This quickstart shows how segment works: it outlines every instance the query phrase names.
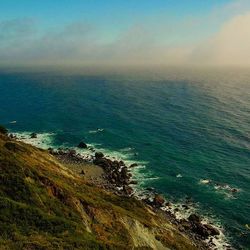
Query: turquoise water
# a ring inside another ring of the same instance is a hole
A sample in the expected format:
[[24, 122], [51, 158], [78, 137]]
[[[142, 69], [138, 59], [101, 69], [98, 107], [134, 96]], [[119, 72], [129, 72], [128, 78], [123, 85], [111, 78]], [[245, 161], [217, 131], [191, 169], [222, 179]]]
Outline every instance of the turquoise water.
[[[0, 73], [0, 123], [12, 130], [17, 132], [30, 131], [54, 133], [52, 144], [57, 145], [67, 145], [74, 146], [83, 138], [86, 142], [111, 151], [117, 151], [134, 161], [144, 162], [145, 167], [136, 170], [139, 183], [141, 187], [153, 187], [168, 198], [178, 201], [190, 196], [201, 212], [222, 224], [231, 243], [235, 245], [237, 249], [250, 249], [250, 236], [245, 224], [250, 224], [250, 73], [246, 71], [227, 70], [219, 71], [208, 71], [170, 70], [164, 73], [151, 72], [136, 74], [106, 75], [86, 76], [78, 74], [38, 73]], [[215, 183], [230, 185], [222, 189], [216, 189]], [[208, 179], [213, 182], [207, 184], [201, 184], [200, 179]], [[229, 188], [236, 188], [239, 192], [234, 193], [230, 192]]]

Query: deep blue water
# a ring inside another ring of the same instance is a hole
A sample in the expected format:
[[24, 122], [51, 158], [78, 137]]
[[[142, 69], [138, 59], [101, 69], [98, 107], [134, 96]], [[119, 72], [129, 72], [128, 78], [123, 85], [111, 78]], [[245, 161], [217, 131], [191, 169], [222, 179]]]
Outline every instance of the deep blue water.
[[[244, 226], [250, 222], [250, 74], [246, 71], [187, 71], [179, 72], [135, 74], [85, 76], [77, 74], [41, 73], [0, 73], [0, 123], [14, 131], [55, 132], [54, 144], [61, 144], [76, 145], [82, 138], [88, 143], [102, 144], [102, 148], [123, 152], [128, 147], [132, 148], [131, 160], [146, 162], [146, 168], [137, 171], [141, 186], [150, 186], [172, 199], [180, 200], [186, 197], [191, 197], [203, 213], [212, 216], [223, 224], [232, 243], [236, 245], [238, 249], [250, 249], [250, 231]], [[202, 179], [207, 179], [239, 189], [238, 193], [232, 195], [228, 190], [216, 190], [212, 184], [203, 185], [198, 182]], [[88, 132], [102, 127], [104, 131], [96, 133]], [[18, 121], [14, 124], [10, 124], [13, 120]], [[179, 173], [183, 178], [176, 178]]]

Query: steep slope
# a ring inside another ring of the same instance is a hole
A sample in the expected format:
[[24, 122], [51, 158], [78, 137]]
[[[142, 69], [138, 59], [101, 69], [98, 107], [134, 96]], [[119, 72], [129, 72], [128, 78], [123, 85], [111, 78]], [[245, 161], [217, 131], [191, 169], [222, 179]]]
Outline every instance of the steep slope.
[[162, 216], [153, 212], [142, 203], [133, 198], [120, 197], [97, 187], [86, 181], [61, 164], [51, 155], [45, 151], [14, 140], [0, 133], [0, 249], [129, 249], [197, 249], [190, 240], [173, 226]]

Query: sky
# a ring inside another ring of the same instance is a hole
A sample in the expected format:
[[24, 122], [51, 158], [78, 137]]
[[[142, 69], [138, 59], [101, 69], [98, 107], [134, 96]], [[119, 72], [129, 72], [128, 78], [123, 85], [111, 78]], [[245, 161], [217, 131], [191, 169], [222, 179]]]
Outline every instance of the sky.
[[45, 0], [41, 1], [35, 0], [0, 0], [0, 66], [68, 65], [73, 66], [96, 66], [107, 65], [111, 66], [140, 65], [217, 65], [250, 66], [250, 0], [244, 0], [125, 0]]

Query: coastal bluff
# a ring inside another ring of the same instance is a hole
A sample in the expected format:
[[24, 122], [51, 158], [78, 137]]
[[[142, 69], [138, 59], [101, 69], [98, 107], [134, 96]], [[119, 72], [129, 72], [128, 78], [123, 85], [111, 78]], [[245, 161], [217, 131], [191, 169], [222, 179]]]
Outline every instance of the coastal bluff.
[[11, 138], [6, 134], [0, 131], [0, 249], [103, 249], [179, 249], [183, 250], [204, 249], [197, 243], [192, 240], [174, 225], [162, 214], [153, 210], [143, 202], [131, 197], [117, 195], [88, 181], [85, 176], [78, 175], [46, 150], [40, 149]]

